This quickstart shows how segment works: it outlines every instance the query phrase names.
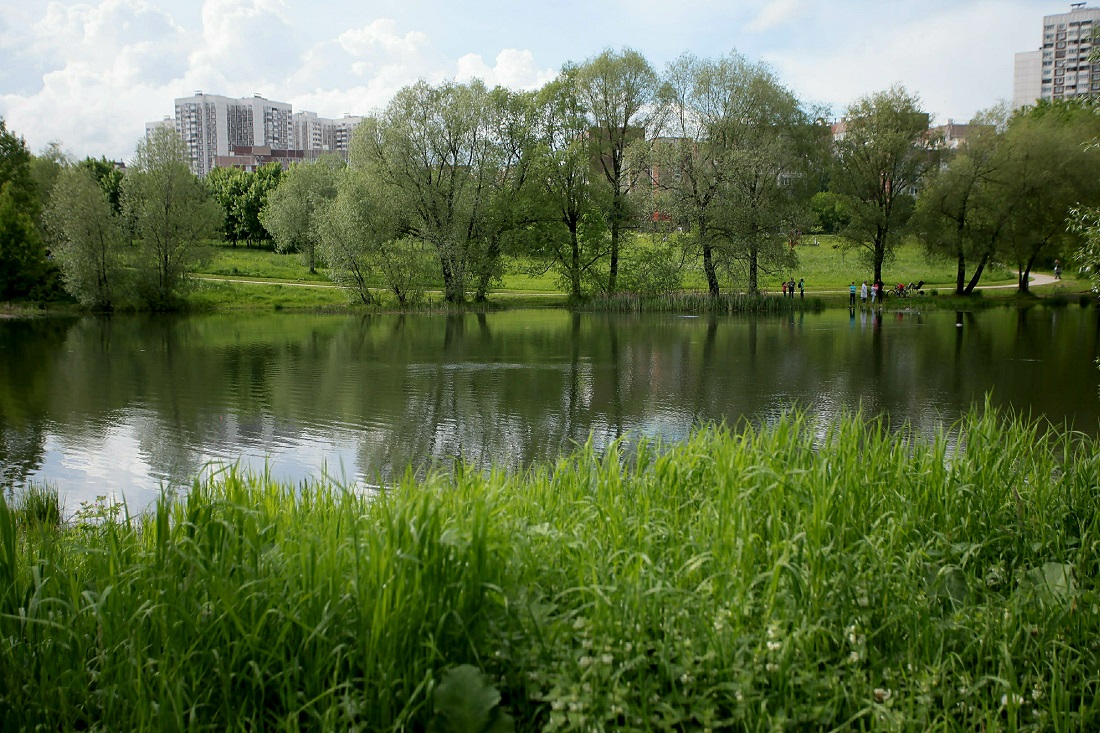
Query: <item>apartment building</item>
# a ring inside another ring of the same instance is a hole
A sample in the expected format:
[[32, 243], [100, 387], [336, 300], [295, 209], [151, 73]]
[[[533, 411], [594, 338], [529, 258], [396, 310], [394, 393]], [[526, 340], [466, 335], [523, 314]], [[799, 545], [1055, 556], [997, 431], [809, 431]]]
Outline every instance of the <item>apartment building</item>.
[[190, 154], [192, 170], [198, 175], [204, 175], [215, 166], [218, 158], [231, 155], [235, 146], [254, 146], [275, 149], [290, 149], [293, 141], [292, 108], [290, 104], [266, 99], [258, 95], [248, 98], [232, 98], [200, 92], [190, 97], [175, 99], [175, 128], [182, 136]]
[[1100, 32], [1100, 8], [1089, 8], [1081, 2], [1071, 4], [1070, 12], [1044, 16], [1042, 27], [1042, 46], [1036, 50], [1015, 54], [1013, 100], [1013, 108], [1034, 104], [1039, 99], [1051, 100], [1066, 99], [1090, 95], [1100, 95], [1100, 64], [1091, 63], [1089, 58], [1095, 42], [1100, 43], [1093, 31]]
[[338, 119], [323, 118], [312, 112], [302, 111], [293, 114], [293, 150], [332, 152], [347, 157], [352, 133], [356, 126], [362, 121], [361, 117], [347, 115]]

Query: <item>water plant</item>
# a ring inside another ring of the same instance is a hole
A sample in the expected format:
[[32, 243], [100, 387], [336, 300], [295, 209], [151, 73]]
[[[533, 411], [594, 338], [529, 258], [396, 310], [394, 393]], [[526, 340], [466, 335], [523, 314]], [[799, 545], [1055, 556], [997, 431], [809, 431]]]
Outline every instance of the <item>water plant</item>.
[[377, 494], [317, 482], [292, 487], [229, 469], [178, 497], [164, 496], [147, 516], [109, 513], [98, 522], [71, 522], [55, 532], [30, 531], [0, 502], [0, 726], [5, 729], [538, 730], [1091, 730], [1100, 725], [1100, 454], [1094, 439], [988, 409], [975, 411], [930, 441], [854, 416], [824, 426], [795, 411], [760, 429], [707, 427], [677, 445], [591, 446], [519, 475], [458, 470], [417, 480], [410, 474]]

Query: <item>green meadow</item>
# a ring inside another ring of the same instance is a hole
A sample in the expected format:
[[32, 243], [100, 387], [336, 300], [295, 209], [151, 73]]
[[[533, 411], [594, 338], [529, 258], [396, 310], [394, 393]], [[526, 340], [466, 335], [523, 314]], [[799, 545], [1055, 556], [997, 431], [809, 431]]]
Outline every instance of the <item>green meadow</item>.
[[320, 482], [292, 486], [229, 469], [138, 516], [104, 502], [62, 510], [48, 488], [0, 501], [0, 728], [7, 730], [419, 730], [446, 731], [672, 730], [1091, 731], [1100, 728], [1100, 449], [1095, 440], [985, 408], [927, 440], [857, 415], [823, 426], [796, 412], [761, 428], [705, 428], [677, 445], [590, 446], [521, 474], [456, 469], [367, 491]]
[[[272, 309], [317, 310], [345, 309], [354, 303], [347, 293], [331, 286], [322, 267], [312, 276], [295, 253], [279, 253], [263, 248], [219, 246], [210, 248], [211, 258], [198, 274], [199, 284], [188, 300], [196, 310], [263, 310]], [[824, 303], [846, 304], [847, 284], [872, 277], [858, 250], [842, 248], [839, 238], [828, 235], [805, 235], [796, 250], [797, 266], [761, 275], [761, 288], [766, 294], [779, 295], [783, 279], [805, 279], [807, 297], [823, 298]], [[564, 305], [567, 300], [556, 272], [521, 256], [504, 259], [502, 277], [496, 282], [489, 301], [495, 305]], [[924, 294], [945, 296], [954, 290], [954, 262], [928, 258], [919, 243], [910, 239], [896, 248], [883, 273], [887, 284], [925, 281]], [[1015, 274], [1004, 266], [987, 267], [980, 285], [1011, 286], [986, 292], [987, 297], [1010, 298], [1015, 294]], [[687, 295], [707, 290], [700, 263], [688, 261], [683, 272], [683, 288]], [[1060, 289], [1074, 293], [1088, 293], [1088, 281], [1074, 279], [1069, 274]], [[440, 292], [428, 292], [426, 305], [441, 304]], [[724, 283], [723, 290], [734, 295], [739, 291], [738, 283]], [[384, 305], [391, 299], [378, 282], [378, 293]], [[440, 289], [443, 283], [434, 281], [427, 287]], [[648, 246], [648, 238], [642, 235], [639, 246]], [[621, 303], [612, 303], [611, 309], [622, 309]]]

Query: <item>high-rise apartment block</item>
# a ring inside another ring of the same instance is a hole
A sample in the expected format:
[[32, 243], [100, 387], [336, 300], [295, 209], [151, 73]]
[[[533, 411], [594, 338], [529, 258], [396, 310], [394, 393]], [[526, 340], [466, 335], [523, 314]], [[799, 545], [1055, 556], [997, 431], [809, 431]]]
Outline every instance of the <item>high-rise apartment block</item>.
[[194, 96], [175, 99], [175, 124], [190, 153], [193, 171], [199, 175], [204, 175], [215, 166], [217, 156], [227, 156], [235, 146], [262, 146], [281, 149], [289, 148], [292, 140], [292, 109], [290, 104], [268, 100], [258, 95], [251, 98], [233, 98], [196, 92]]
[[1072, 3], [1070, 12], [1045, 16], [1043, 20], [1041, 49], [1016, 54], [1013, 97], [1013, 108], [1034, 104], [1038, 100], [1056, 100], [1091, 95], [1100, 95], [1100, 64], [1091, 63], [1089, 57], [1094, 46], [1100, 44], [1093, 31], [1100, 32], [1100, 8], [1085, 7], [1085, 3]]
[[204, 175], [215, 167], [234, 166], [249, 168], [268, 160], [277, 160], [286, 165], [293, 161], [311, 159], [329, 151], [347, 156], [351, 133], [362, 118], [349, 116], [339, 119], [320, 118], [313, 112], [294, 112], [290, 104], [266, 99], [258, 95], [248, 98], [234, 98], [197, 92], [193, 96], [175, 99], [175, 118], [147, 124], [147, 132], [157, 125], [172, 124], [181, 135], [190, 154], [192, 171], [198, 175]]
[[311, 151], [334, 152], [346, 157], [348, 153], [352, 131], [362, 121], [361, 117], [347, 115], [339, 119], [323, 118], [312, 112], [302, 111], [293, 114], [294, 144], [295, 149]]

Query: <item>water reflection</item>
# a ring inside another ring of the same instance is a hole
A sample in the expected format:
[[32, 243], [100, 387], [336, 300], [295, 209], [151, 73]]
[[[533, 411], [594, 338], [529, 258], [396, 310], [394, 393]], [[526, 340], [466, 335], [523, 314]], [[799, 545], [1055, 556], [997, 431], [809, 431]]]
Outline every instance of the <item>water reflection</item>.
[[825, 422], [850, 409], [889, 416], [927, 434], [954, 419], [991, 389], [997, 403], [1034, 411], [1097, 433], [1097, 318], [1093, 310], [1034, 308], [1023, 312], [894, 312], [864, 308], [769, 318], [586, 315], [547, 310], [474, 315], [357, 317], [298, 315], [0, 321], [0, 480], [9, 487], [31, 478], [57, 483], [71, 508], [100, 494], [122, 495], [139, 508], [155, 496], [160, 485], [186, 484], [209, 465], [237, 462], [294, 482], [326, 473], [351, 483], [376, 483], [411, 465], [418, 471], [456, 461], [519, 468], [556, 455], [591, 438], [598, 448], [629, 434], [679, 439], [704, 422], [771, 421], [792, 405], [804, 405]]

